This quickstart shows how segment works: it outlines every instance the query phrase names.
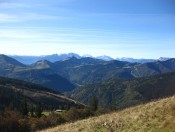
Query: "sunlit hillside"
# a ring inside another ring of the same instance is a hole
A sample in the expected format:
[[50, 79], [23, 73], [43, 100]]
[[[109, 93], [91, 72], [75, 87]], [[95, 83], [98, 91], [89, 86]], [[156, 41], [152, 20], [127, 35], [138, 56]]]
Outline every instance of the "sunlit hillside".
[[109, 114], [103, 115], [98, 117], [94, 117], [87, 119], [68, 124], [58, 126], [54, 128], [53, 128], [41, 131], [44, 132], [81, 132], [79, 131], [86, 132], [114, 132], [112, 131], [119, 132], [149, 132], [175, 132], [175, 96], [156, 101], [154, 101], [150, 103], [141, 105], [123, 110], [123, 111], [116, 112]]

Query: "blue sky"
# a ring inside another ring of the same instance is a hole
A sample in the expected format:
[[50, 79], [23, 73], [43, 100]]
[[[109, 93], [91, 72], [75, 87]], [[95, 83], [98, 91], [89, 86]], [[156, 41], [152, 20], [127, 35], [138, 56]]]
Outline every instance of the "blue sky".
[[90, 54], [94, 56], [104, 55], [108, 55], [115, 58], [120, 57], [148, 58], [171, 57], [175, 57], [175, 0], [83, 0], [55, 0], [51, 1], [47, 0], [0, 0], [0, 53], [7, 54], [30, 55], [40, 55], [58, 53], [58, 54], [63, 53], [75, 52], [81, 55], [86, 54]]

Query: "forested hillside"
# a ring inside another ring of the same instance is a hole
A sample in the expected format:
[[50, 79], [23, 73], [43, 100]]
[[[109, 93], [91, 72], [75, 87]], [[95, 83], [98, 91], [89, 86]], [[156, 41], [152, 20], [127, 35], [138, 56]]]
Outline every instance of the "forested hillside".
[[103, 81], [100, 83], [93, 84], [79, 87], [72, 92], [71, 91], [68, 95], [73, 98], [82, 102], [83, 103], [88, 104], [94, 95], [98, 98], [99, 104], [101, 107], [106, 108], [114, 107], [116, 109], [126, 108], [127, 107], [147, 102], [155, 99], [162, 98], [173, 95], [175, 94], [175, 73], [168, 73], [166, 74], [158, 75], [154, 76], [135, 79], [126, 80], [120, 79], [110, 79], [106, 81]]
[[11, 107], [12, 109], [16, 109], [20, 110], [25, 100], [27, 102], [29, 106], [36, 106], [39, 104], [41, 104], [43, 108], [43, 109], [48, 110], [63, 108], [67, 105], [71, 106], [80, 107], [84, 105], [82, 105], [76, 101], [73, 100], [66, 97], [60, 93], [54, 91], [45, 87], [39, 85], [26, 82], [18, 80], [10, 79], [1, 77], [0, 80], [0, 108], [1, 110], [7, 108], [7, 107]]

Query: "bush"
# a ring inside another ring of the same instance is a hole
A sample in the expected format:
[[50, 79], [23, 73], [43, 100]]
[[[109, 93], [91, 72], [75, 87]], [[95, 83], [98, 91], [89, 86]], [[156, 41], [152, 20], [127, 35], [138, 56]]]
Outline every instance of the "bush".
[[67, 121], [65, 122], [77, 121], [75, 120], [83, 119], [92, 115], [92, 112], [88, 109], [81, 109], [71, 108], [70, 110], [62, 114], [63, 118]]
[[72, 108], [68, 111], [66, 111], [60, 114], [54, 112], [47, 116], [41, 114], [41, 117], [28, 117], [24, 116], [18, 112], [16, 111], [6, 110], [2, 112], [0, 112], [0, 132], [25, 132], [34, 131], [44, 129], [46, 128], [55, 126], [66, 122], [72, 122], [77, 120], [84, 119], [91, 116], [95, 115], [99, 115], [107, 112], [104, 110], [99, 110], [95, 112], [90, 109], [84, 108], [85, 109], [80, 109]]
[[28, 119], [22, 119], [18, 120], [18, 122], [20, 126], [20, 130], [23, 131], [29, 131], [27, 132], [31, 131], [31, 127], [29, 123]]
[[52, 112], [49, 116], [48, 114], [46, 121], [47, 119], [47, 125], [52, 126], [56, 125], [57, 124], [58, 114]]
[[61, 124], [66, 122], [66, 121], [63, 117], [62, 115], [58, 114], [57, 119], [57, 124]]
[[0, 117], [0, 131], [5, 132], [24, 132], [22, 131], [28, 132], [30, 131], [30, 127], [29, 126], [26, 122], [24, 124], [24, 122], [22, 123], [19, 121], [22, 117], [23, 116], [16, 111], [6, 110], [3, 112], [1, 112]]

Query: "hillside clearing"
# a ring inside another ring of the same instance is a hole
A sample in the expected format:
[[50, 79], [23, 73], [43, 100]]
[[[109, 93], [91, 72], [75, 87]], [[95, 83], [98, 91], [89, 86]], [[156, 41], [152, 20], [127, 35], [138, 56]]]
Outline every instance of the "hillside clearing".
[[121, 132], [119, 131], [128, 132], [136, 132], [134, 131], [141, 132], [175, 132], [175, 96], [163, 99], [149, 103], [126, 109], [122, 111], [112, 113], [99, 116], [100, 117], [94, 117], [72, 123], [61, 125], [54, 128], [47, 129], [40, 132], [107, 132], [109, 131], [114, 132], [112, 131]]

